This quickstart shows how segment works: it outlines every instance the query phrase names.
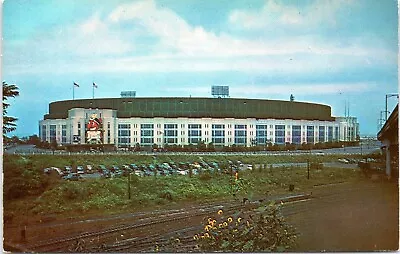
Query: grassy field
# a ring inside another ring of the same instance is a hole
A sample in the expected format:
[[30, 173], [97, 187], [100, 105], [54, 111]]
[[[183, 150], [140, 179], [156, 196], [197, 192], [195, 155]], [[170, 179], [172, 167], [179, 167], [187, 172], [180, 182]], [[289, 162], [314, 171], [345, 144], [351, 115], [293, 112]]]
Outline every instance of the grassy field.
[[[131, 199], [128, 199], [128, 181], [126, 177], [106, 179], [86, 179], [76, 182], [63, 181], [43, 174], [43, 168], [51, 166], [61, 167], [67, 165], [118, 165], [134, 163], [139, 164], [144, 163], [148, 164], [154, 162], [154, 157], [146, 155], [94, 155], [62, 156], [40, 155], [23, 156], [17, 155], [4, 155], [4, 215], [6, 220], [15, 221], [21, 216], [46, 216], [50, 214], [71, 216], [86, 214], [107, 214], [158, 208], [175, 205], [233, 199], [233, 192], [240, 199], [244, 197], [251, 199], [261, 196], [285, 193], [289, 193], [288, 186], [293, 183], [295, 187], [294, 192], [306, 192], [312, 185], [356, 180], [361, 175], [358, 169], [327, 168], [310, 171], [311, 178], [307, 180], [307, 168], [270, 168], [267, 164], [287, 162], [304, 162], [308, 159], [313, 162], [324, 162], [335, 161], [341, 156], [312, 156], [308, 155], [288, 156], [224, 156], [218, 155], [202, 156], [202, 160], [218, 162], [223, 167], [227, 166], [227, 160], [238, 160], [250, 164], [265, 164], [263, 168], [258, 167], [252, 171], [243, 171], [239, 173], [239, 180], [235, 182], [234, 177], [224, 174], [207, 174], [190, 177], [186, 176], [131, 177]], [[160, 155], [155, 159], [159, 162], [188, 162], [199, 161], [199, 156]]]

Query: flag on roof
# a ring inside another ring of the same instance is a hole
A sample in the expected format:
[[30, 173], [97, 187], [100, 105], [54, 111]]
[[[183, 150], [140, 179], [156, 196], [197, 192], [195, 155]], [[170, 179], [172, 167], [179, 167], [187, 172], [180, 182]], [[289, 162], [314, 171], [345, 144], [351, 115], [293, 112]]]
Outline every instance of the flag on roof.
[[74, 81], [74, 86], [79, 87], [79, 85], [75, 82]]
[[98, 88], [98, 87], [93, 81], [93, 86], [94, 88]]

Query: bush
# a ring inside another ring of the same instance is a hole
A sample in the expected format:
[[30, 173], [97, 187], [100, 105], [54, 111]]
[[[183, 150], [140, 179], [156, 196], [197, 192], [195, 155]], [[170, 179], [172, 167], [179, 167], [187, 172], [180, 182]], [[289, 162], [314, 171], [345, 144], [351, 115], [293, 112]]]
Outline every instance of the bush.
[[204, 172], [199, 175], [199, 179], [203, 181], [207, 181], [211, 179], [212, 179], [212, 177], [210, 173], [208, 172]]
[[161, 198], [166, 199], [170, 201], [172, 201], [174, 199], [175, 193], [173, 191], [169, 190], [165, 190], [161, 192], [159, 196]]
[[73, 184], [69, 184], [64, 186], [63, 186], [62, 190], [61, 188], [64, 197], [68, 200], [74, 200], [78, 198], [82, 195], [82, 193], [78, 186], [77, 186]]
[[46, 189], [49, 184], [49, 179], [40, 171], [34, 168], [34, 166], [30, 160], [24, 157], [20, 156], [4, 156], [3, 166], [4, 176], [4, 184], [3, 186], [4, 194], [3, 198], [6, 200], [10, 200], [20, 198], [25, 196], [41, 194]]
[[240, 213], [224, 217], [222, 210], [218, 211], [216, 218], [209, 217], [204, 224], [204, 231], [194, 236], [194, 239], [198, 241], [201, 251], [210, 252], [273, 252], [286, 250], [294, 246], [296, 238], [296, 234], [294, 228], [287, 224], [280, 213], [280, 207], [271, 202], [269, 205], [259, 207], [250, 213], [242, 214]]

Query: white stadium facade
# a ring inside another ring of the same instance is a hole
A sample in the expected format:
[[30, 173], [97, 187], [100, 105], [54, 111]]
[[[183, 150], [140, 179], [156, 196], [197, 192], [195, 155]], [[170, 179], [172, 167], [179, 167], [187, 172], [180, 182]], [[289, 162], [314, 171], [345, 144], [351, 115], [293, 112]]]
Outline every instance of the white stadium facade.
[[[359, 125], [356, 117], [331, 117], [331, 107], [327, 105], [290, 101], [232, 98], [200, 98], [188, 97], [173, 98], [157, 97], [147, 98], [124, 97], [120, 98], [106, 98], [57, 101], [49, 104], [49, 111], [39, 123], [39, 130], [41, 141], [56, 142], [61, 145], [84, 144], [91, 143], [98, 133], [98, 143], [113, 145], [118, 148], [139, 146], [152, 146], [156, 144], [160, 147], [167, 145], [174, 145], [183, 146], [203, 142], [207, 144], [211, 143], [215, 146], [248, 146], [274, 144], [294, 144], [334, 142], [343, 141], [356, 141], [359, 136]], [[94, 117], [100, 124], [94, 136], [89, 134]]]

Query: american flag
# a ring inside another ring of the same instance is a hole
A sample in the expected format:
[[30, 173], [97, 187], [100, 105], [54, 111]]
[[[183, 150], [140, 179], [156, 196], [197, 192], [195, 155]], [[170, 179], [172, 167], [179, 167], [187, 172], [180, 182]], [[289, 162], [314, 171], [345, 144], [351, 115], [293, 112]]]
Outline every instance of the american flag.
[[98, 88], [98, 87], [93, 81], [93, 86], [94, 88]]
[[74, 86], [79, 87], [79, 85], [75, 82], [74, 81]]

